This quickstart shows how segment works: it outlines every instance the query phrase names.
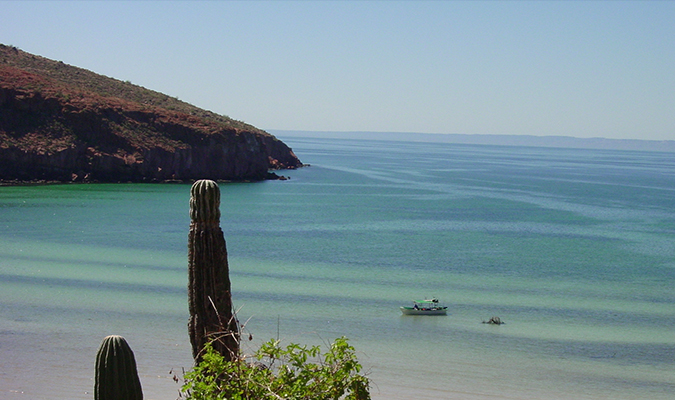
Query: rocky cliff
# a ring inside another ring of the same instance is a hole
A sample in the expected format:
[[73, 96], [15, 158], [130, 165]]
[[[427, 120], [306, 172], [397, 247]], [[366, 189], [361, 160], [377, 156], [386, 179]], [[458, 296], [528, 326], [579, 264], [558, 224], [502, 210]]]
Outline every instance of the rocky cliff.
[[252, 126], [193, 106], [157, 92], [24, 52], [14, 47], [0, 45], [0, 181], [86, 181], [109, 182], [151, 182], [172, 180], [185, 181], [200, 179], [225, 180], [261, 180], [276, 177], [270, 170], [298, 168], [302, 165], [289, 147], [273, 136]]

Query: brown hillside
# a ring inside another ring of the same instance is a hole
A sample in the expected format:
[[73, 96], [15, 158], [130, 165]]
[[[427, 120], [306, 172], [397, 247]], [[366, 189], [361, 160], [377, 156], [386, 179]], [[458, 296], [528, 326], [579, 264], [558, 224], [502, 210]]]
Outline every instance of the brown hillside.
[[301, 163], [288, 147], [273, 136], [253, 126], [199, 108], [157, 92], [24, 52], [13, 47], [0, 45], [0, 180], [34, 181], [38, 180], [115, 182], [122, 181], [151, 181], [208, 179], [223, 180], [261, 180], [269, 177], [268, 170], [300, 167]]

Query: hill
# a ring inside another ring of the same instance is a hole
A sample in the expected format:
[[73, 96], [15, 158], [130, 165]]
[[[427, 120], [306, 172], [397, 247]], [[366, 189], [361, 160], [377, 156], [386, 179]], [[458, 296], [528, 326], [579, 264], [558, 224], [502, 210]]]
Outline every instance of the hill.
[[171, 180], [186, 181], [205, 178], [217, 180], [262, 180], [276, 177], [270, 170], [296, 168], [302, 165], [290, 148], [271, 134], [245, 123], [201, 109], [161, 93], [22, 51], [15, 47], [0, 45], [0, 181], [34, 181], [154, 182]]

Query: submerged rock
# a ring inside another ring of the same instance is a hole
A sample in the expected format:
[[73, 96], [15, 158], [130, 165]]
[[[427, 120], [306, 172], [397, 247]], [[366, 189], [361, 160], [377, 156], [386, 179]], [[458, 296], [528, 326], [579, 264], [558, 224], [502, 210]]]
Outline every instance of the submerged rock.
[[505, 322], [501, 321], [500, 317], [496, 316], [492, 316], [488, 321], [483, 321], [484, 324], [489, 324], [498, 325], [505, 324]]

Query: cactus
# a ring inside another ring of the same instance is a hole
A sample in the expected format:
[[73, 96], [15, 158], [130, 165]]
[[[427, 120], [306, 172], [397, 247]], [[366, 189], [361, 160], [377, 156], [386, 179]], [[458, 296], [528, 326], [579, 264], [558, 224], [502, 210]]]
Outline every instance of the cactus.
[[189, 269], [188, 295], [190, 318], [188, 327], [193, 356], [196, 362], [200, 362], [202, 352], [206, 343], [212, 343], [213, 348], [227, 360], [234, 360], [239, 354], [239, 325], [233, 313], [226, 245], [220, 225], [220, 191], [216, 182], [209, 180], [199, 180], [191, 187], [190, 208], [191, 221], [188, 239], [188, 271]]
[[94, 396], [94, 400], [142, 400], [143, 396], [140, 381], [137, 372], [136, 364], [133, 352], [126, 341], [122, 336], [114, 335], [105, 337], [96, 355], [96, 362]]

